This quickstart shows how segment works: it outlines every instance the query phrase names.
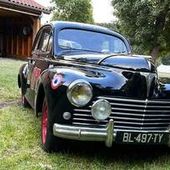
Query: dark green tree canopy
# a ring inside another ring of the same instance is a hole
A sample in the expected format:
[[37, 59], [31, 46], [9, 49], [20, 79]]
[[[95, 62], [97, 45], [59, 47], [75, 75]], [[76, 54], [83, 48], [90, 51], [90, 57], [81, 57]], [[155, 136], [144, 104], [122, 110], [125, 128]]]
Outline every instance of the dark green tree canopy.
[[129, 38], [132, 43], [133, 46], [137, 52], [146, 52], [151, 54], [154, 58], [155, 59], [162, 51], [165, 52], [170, 51], [170, 4], [169, 0], [112, 0], [112, 3], [115, 10], [115, 15], [117, 16], [118, 20], [118, 27], [121, 32]]
[[92, 9], [91, 1], [89, 0], [52, 0], [52, 1], [55, 5], [56, 6], [55, 10], [53, 14], [52, 20], [60, 20], [75, 21], [80, 22], [91, 23], [93, 22]]

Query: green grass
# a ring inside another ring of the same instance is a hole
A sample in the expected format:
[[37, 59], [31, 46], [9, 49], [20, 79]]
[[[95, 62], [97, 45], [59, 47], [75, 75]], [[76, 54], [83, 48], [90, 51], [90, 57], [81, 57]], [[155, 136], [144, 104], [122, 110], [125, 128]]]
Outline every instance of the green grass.
[[19, 67], [25, 62], [12, 60], [6, 59], [4, 60], [0, 59], [0, 102], [9, 100], [13, 100], [20, 97], [20, 94], [18, 93], [17, 82], [17, 76], [19, 69]]
[[[69, 145], [70, 145], [69, 149], [64, 152], [47, 154], [41, 149], [40, 134], [40, 118], [37, 119], [31, 109], [26, 109], [17, 104], [2, 108], [0, 110], [0, 170], [58, 170], [62, 169], [77, 170], [91, 169], [98, 170], [120, 170], [118, 169], [126, 170], [130, 169], [135, 170], [141, 169], [152, 170], [170, 170], [170, 150], [166, 147], [150, 147], [119, 145], [115, 145], [109, 149], [105, 147], [103, 143], [102, 144], [77, 142], [70, 142]], [[19, 67], [24, 62], [11, 60], [4, 60], [0, 59], [0, 104], [4, 101], [18, 100], [20, 95], [16, 79]]]

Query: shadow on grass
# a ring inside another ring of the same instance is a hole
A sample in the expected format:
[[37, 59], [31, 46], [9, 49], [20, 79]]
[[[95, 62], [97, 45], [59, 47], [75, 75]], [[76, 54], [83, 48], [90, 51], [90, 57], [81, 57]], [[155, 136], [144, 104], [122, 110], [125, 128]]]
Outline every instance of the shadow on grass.
[[110, 148], [105, 147], [104, 143], [83, 142], [79, 142], [75, 141], [77, 142], [69, 142], [68, 144], [69, 146], [66, 152], [60, 152], [64, 155], [65, 153], [68, 157], [68, 154], [74, 155], [74, 159], [76, 157], [91, 160], [93, 161], [94, 158], [104, 163], [105, 164], [111, 164], [115, 162], [119, 162], [125, 164], [139, 164], [159, 162], [161, 161], [161, 157], [170, 157], [170, 149], [166, 146], [152, 146], [132, 145], [117, 145], [115, 144]]

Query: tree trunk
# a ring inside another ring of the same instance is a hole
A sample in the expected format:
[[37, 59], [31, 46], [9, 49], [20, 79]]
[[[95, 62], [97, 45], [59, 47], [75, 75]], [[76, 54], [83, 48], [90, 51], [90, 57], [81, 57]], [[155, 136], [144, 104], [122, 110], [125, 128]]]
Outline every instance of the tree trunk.
[[151, 50], [151, 55], [153, 59], [154, 63], [156, 63], [156, 60], [158, 57], [159, 52], [160, 48], [159, 46], [155, 47]]

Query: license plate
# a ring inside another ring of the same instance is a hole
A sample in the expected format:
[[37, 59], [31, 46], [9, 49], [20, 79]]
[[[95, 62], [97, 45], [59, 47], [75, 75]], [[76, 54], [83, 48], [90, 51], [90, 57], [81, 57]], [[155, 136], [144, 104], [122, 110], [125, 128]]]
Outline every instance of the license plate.
[[126, 143], [131, 144], [129, 143], [144, 144], [167, 144], [169, 139], [169, 135], [166, 133], [146, 133], [130, 132], [117, 132], [116, 138], [116, 142], [119, 143]]

